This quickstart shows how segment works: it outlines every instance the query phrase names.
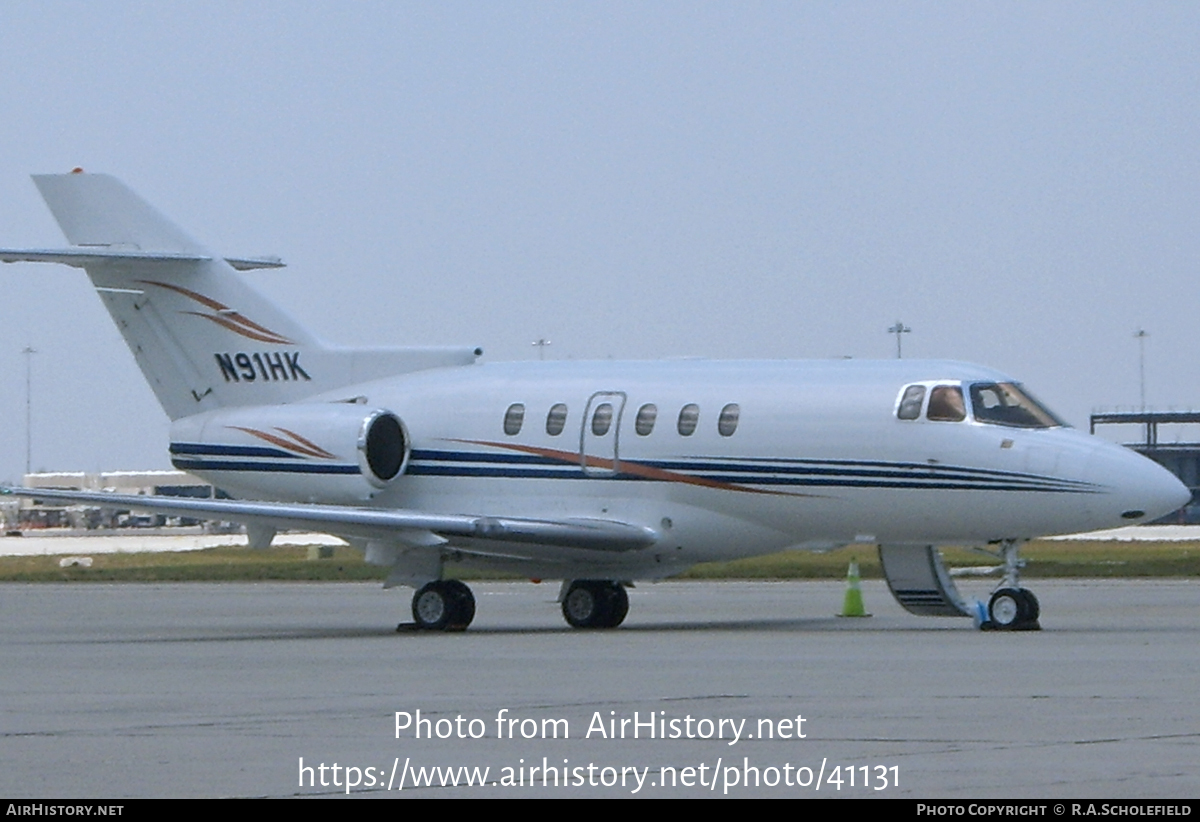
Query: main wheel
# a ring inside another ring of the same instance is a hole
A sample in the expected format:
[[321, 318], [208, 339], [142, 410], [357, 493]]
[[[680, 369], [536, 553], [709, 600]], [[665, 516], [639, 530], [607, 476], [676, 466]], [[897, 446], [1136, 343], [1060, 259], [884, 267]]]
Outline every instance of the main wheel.
[[473, 620], [476, 605], [473, 594], [468, 586], [457, 580], [447, 580], [442, 583], [452, 604], [452, 615], [445, 626], [445, 630], [458, 631], [465, 630]]
[[448, 622], [451, 615], [452, 606], [444, 586], [439, 580], [425, 585], [414, 595], [412, 603], [412, 610], [414, 621], [420, 629], [439, 630], [444, 628]]
[[475, 603], [473, 595], [466, 585], [456, 580], [442, 580], [429, 583], [420, 589], [413, 597], [412, 610], [414, 621], [419, 628], [429, 630], [443, 630], [460, 631], [465, 629], [472, 621], [475, 611]]
[[575, 580], [571, 584], [562, 603], [562, 609], [565, 620], [574, 628], [612, 628], [621, 624], [628, 612], [628, 596], [623, 586], [616, 582], [601, 580]]
[[622, 624], [628, 612], [629, 603], [628, 595], [624, 586], [618, 583], [609, 583], [608, 593], [609, 598], [606, 617], [601, 627], [614, 628]]
[[562, 603], [562, 612], [569, 625], [576, 628], [588, 628], [599, 627], [603, 609], [603, 603], [599, 588], [596, 582], [588, 580], [577, 580], [572, 582]]

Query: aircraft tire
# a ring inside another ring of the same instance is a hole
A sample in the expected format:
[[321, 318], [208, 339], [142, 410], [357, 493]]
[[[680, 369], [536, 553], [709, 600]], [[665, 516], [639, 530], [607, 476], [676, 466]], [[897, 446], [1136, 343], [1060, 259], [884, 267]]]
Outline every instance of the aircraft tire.
[[1030, 590], [1021, 588], [1017, 591], [1025, 601], [1025, 611], [1022, 623], [1036, 623], [1040, 616], [1040, 604], [1036, 597]]
[[603, 580], [575, 580], [570, 585], [562, 604], [562, 611], [565, 619], [571, 627], [588, 629], [597, 628], [613, 628], [621, 624], [628, 612], [628, 597], [623, 586], [615, 582]]
[[598, 627], [598, 619], [602, 610], [602, 601], [594, 581], [584, 580], [575, 580], [570, 585], [562, 603], [562, 612], [568, 624], [575, 628], [589, 628]]
[[1018, 589], [1004, 588], [995, 592], [990, 599], [988, 607], [988, 613], [990, 620], [998, 629], [1007, 630], [1015, 628], [1021, 621], [1028, 608], [1027, 600]]
[[445, 580], [443, 585], [452, 604], [452, 614], [444, 629], [450, 631], [464, 631], [474, 619], [476, 603], [473, 594], [467, 585], [457, 580]]
[[417, 591], [413, 598], [412, 605], [413, 620], [419, 629], [430, 630], [463, 631], [473, 619], [475, 611], [475, 601], [472, 593], [466, 585], [456, 580], [439, 580], [427, 584]]
[[994, 592], [988, 606], [989, 621], [982, 627], [989, 630], [1037, 631], [1041, 629], [1038, 619], [1040, 615], [1040, 606], [1036, 597], [1028, 589], [1004, 588]]
[[615, 582], [609, 584], [607, 610], [606, 618], [602, 627], [614, 628], [622, 624], [628, 612], [629, 604], [628, 595], [624, 586]]

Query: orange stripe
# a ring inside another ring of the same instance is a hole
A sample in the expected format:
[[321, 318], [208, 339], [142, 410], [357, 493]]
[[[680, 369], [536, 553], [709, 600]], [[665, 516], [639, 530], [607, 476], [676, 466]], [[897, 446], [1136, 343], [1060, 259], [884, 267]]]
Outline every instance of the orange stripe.
[[253, 436], [290, 451], [308, 456], [333, 458], [333, 455], [321, 449], [314, 451], [302, 447], [297, 444], [263, 431], [239, 426], [226, 426], [229, 428], [242, 431]]
[[[789, 492], [747, 487], [710, 479], [688, 475], [644, 465], [636, 462], [607, 459], [584, 454], [582, 462], [588, 467], [614, 470], [614, 462], [619, 463], [619, 470], [624, 473], [659, 481], [692, 485], [716, 489], [751, 493], [823, 499], [823, 495]], [[536, 455], [577, 465], [582, 464], [579, 453], [517, 444], [453, 438], [448, 437], [447, 441], [487, 446]]]
[[291, 437], [297, 442], [312, 449], [321, 455], [331, 459], [336, 456], [329, 452], [302, 436], [290, 430], [277, 427], [275, 429]]
[[241, 336], [255, 340], [275, 344], [290, 345], [295, 343], [291, 340], [269, 331], [270, 336], [246, 329], [222, 316], [218, 316], [192, 311], [183, 311], [179, 313], [205, 318]]
[[[177, 285], [156, 281], [137, 280], [139, 283], [161, 287], [183, 295], [215, 311], [230, 312], [229, 307], [211, 298]], [[234, 311], [222, 317], [236, 324], [274, 337], [281, 344], [294, 344], [292, 341]], [[224, 322], [220, 322], [223, 326], [254, 339], [269, 342], [273, 341], [262, 337], [256, 337], [249, 333], [245, 333]], [[194, 312], [182, 312], [204, 317], [217, 321], [213, 316]]]
[[203, 295], [185, 288], [171, 284], [155, 281], [138, 280], [140, 283], [157, 286], [171, 290], [184, 295], [214, 310], [228, 310], [227, 306]]

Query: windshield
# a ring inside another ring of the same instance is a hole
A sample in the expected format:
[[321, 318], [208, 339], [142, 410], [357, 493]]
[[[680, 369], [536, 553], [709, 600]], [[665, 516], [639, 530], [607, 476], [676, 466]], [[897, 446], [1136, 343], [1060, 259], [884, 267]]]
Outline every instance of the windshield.
[[978, 422], [1020, 428], [1039, 428], [1066, 427], [1065, 423], [1016, 384], [1010, 383], [977, 383], [970, 386], [970, 395], [975, 418]]

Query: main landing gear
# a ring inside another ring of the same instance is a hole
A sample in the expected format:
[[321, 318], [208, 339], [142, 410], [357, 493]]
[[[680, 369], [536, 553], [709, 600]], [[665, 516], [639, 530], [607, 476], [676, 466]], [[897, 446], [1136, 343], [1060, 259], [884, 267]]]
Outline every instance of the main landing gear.
[[562, 600], [562, 611], [567, 623], [576, 628], [614, 628], [622, 623], [628, 612], [628, 596], [624, 586], [617, 582], [602, 580], [574, 580], [568, 586]]
[[1039, 630], [1040, 605], [1033, 593], [1019, 586], [1019, 572], [1024, 563], [1019, 559], [1017, 541], [1013, 540], [1005, 540], [1001, 545], [1001, 555], [1004, 562], [1004, 576], [999, 589], [994, 592], [989, 601], [987, 612], [988, 619], [979, 626], [984, 630]]
[[[613, 628], [619, 626], [628, 614], [629, 601], [625, 586], [618, 582], [605, 580], [574, 580], [564, 586], [565, 592], [562, 598], [562, 612], [567, 622], [574, 628]], [[399, 625], [397, 631], [411, 630], [462, 631], [469, 626], [475, 614], [475, 601], [471, 590], [459, 580], [438, 580], [425, 585], [414, 594], [412, 602], [413, 625]]]
[[412, 615], [417, 628], [427, 630], [464, 631], [471, 622], [475, 614], [475, 599], [469, 587], [457, 580], [438, 580], [427, 584], [417, 591], [412, 600]]

